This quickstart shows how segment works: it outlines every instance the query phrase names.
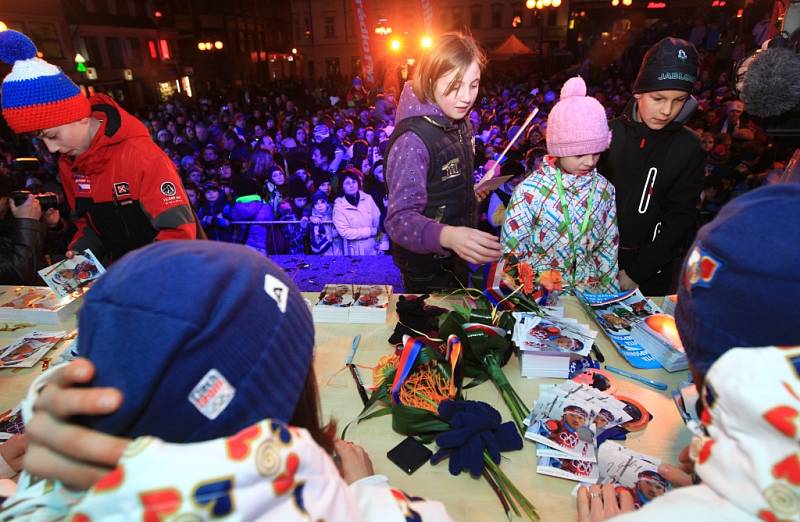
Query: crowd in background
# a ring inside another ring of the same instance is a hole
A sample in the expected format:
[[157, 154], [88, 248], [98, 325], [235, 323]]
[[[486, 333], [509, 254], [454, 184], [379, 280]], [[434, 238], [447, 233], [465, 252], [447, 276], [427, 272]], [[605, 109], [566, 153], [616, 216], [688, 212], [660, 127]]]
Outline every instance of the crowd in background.
[[[391, 253], [391, 243], [383, 228], [388, 202], [384, 178], [384, 164], [393, 127], [398, 92], [369, 88], [356, 77], [313, 82], [277, 80], [265, 85], [192, 99], [174, 99], [136, 114], [178, 169], [192, 205], [209, 239], [242, 243], [264, 254], [370, 255]], [[773, 151], [770, 139], [747, 115], [733, 88], [730, 73], [733, 63], [759, 42], [758, 24], [742, 38], [733, 38], [731, 26], [697, 19], [655, 24], [644, 31], [623, 33], [611, 40], [602, 35], [585, 40], [586, 47], [571, 68], [544, 76], [534, 72], [515, 76], [493, 73], [491, 65], [481, 82], [481, 94], [469, 116], [475, 135], [475, 179], [479, 179], [489, 170], [535, 106], [540, 112], [508, 154], [499, 171], [515, 176], [483, 202], [480, 228], [498, 233], [513, 188], [532, 171], [545, 153], [546, 120], [564, 80], [579, 72], [586, 80], [590, 93], [604, 105], [609, 119], [619, 115], [631, 97], [630, 86], [644, 48], [666, 35], [684, 37], [696, 45], [701, 57], [700, 75], [695, 87], [698, 109], [687, 125], [697, 134], [707, 155], [705, 185], [699, 205], [698, 227], [711, 220], [725, 203], [743, 193], [777, 179], [783, 156]], [[34, 192], [59, 191], [57, 159], [37, 139], [18, 141], [0, 138], [0, 169], [15, 169], [16, 183]], [[14, 159], [31, 154], [40, 160], [33, 168], [21, 167]]]

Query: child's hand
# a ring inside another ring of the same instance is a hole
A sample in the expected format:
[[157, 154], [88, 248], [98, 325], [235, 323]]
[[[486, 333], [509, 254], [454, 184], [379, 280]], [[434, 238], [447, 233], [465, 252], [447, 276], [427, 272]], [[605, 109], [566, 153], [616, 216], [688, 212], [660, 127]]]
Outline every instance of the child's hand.
[[22, 460], [28, 446], [28, 438], [26, 434], [18, 435], [13, 436], [0, 446], [0, 454], [10, 468], [16, 472], [19, 472], [22, 468]]
[[488, 233], [467, 227], [444, 226], [440, 236], [440, 243], [442, 247], [452, 250], [461, 258], [468, 262], [476, 264], [483, 264], [496, 261], [502, 256], [502, 247], [497, 237]]
[[620, 270], [618, 274], [618, 279], [620, 288], [622, 291], [626, 291], [638, 288], [638, 284], [630, 278], [624, 270]]
[[581, 486], [578, 491], [577, 501], [578, 507], [578, 522], [601, 522], [623, 513], [634, 511], [634, 505], [633, 498], [628, 491], [622, 491], [618, 497], [613, 484], [605, 484], [602, 486], [594, 485], [589, 488]]
[[492, 191], [488, 189], [481, 189], [476, 192], [476, 200], [481, 203], [484, 199], [490, 195]]
[[319, 224], [321, 221], [322, 220], [318, 217], [316, 216], [312, 216], [308, 219], [310, 219], [311, 223], [315, 224]]
[[71, 489], [87, 490], [116, 466], [129, 440], [108, 435], [72, 424], [67, 421], [75, 415], [102, 415], [117, 411], [122, 401], [122, 395], [118, 390], [111, 388], [81, 388], [76, 386], [90, 382], [94, 374], [94, 366], [88, 360], [78, 359], [55, 373], [53, 378], [40, 394], [34, 406], [34, 414], [26, 429], [30, 446], [23, 460], [23, 467], [32, 474], [43, 478], [59, 480]]
[[334, 442], [335, 452], [334, 460], [338, 466], [342, 477], [349, 485], [362, 478], [370, 476], [374, 474], [373, 466], [370, 457], [362, 447], [347, 441], [337, 440]]

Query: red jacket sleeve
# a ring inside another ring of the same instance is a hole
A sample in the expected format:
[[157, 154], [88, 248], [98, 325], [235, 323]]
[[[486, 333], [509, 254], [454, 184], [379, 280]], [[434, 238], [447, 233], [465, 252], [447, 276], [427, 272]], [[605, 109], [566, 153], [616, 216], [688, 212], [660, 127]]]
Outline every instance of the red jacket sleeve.
[[197, 225], [195, 216], [174, 166], [166, 155], [158, 151], [142, 169], [139, 199], [143, 210], [149, 217], [153, 226], [158, 230], [155, 240], [190, 239], [197, 239]]

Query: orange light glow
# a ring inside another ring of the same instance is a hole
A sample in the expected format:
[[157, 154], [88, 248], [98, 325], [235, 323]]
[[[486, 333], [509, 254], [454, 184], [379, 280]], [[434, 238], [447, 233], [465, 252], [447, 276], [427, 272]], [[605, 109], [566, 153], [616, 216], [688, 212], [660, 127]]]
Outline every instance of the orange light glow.
[[677, 330], [675, 320], [672, 316], [665, 314], [655, 314], [645, 319], [645, 324], [655, 332], [662, 336], [671, 344], [682, 351], [684, 351], [684, 349]]

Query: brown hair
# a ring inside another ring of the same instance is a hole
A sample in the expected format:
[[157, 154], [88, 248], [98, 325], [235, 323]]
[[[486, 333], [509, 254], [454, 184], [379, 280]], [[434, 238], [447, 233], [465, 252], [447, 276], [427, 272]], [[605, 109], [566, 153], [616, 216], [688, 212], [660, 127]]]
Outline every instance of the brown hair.
[[322, 425], [317, 384], [314, 370], [312, 365], [307, 375], [305, 384], [296, 405], [295, 410], [289, 424], [306, 429], [318, 445], [322, 447], [329, 455], [333, 455], [333, 444], [336, 437], [336, 421], [331, 421], [325, 425]]
[[461, 81], [467, 69], [473, 62], [477, 62], [482, 71], [487, 61], [486, 55], [472, 36], [454, 32], [443, 34], [436, 38], [434, 47], [422, 55], [417, 65], [412, 83], [413, 91], [420, 101], [425, 102], [434, 100], [434, 86], [439, 79], [455, 69], [457, 73], [453, 80], [444, 92], [448, 94], [456, 89], [456, 85]]

